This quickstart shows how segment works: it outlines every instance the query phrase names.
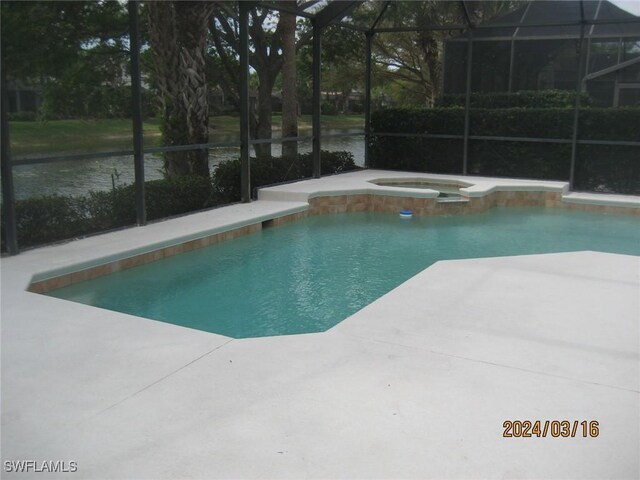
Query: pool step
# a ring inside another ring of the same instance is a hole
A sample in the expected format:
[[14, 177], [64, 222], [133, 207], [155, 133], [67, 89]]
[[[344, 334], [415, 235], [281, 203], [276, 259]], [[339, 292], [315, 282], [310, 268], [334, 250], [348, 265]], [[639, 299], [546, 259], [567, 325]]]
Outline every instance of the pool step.
[[440, 197], [436, 199], [438, 203], [468, 203], [470, 199], [461, 196], [457, 196], [455, 197]]

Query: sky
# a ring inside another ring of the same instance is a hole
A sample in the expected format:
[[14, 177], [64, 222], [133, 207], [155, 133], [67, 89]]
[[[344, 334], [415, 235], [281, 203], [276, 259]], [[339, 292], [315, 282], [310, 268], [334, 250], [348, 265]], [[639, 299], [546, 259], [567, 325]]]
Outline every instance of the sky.
[[640, 16], [640, 0], [609, 0], [614, 4], [623, 9], [635, 15]]

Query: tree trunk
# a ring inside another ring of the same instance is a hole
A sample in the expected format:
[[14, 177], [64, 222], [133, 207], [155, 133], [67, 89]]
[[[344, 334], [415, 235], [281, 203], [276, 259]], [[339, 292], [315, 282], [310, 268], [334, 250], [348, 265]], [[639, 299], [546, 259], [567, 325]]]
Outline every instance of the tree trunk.
[[441, 79], [440, 51], [438, 42], [433, 36], [431, 32], [422, 31], [418, 34], [419, 44], [422, 51], [423, 58], [426, 64], [429, 75], [429, 95], [426, 101], [430, 103], [432, 107], [439, 94]]
[[[281, 27], [283, 50], [282, 83], [282, 137], [298, 137], [298, 118], [296, 74], [296, 41], [295, 37], [296, 27], [296, 17], [295, 15], [282, 12], [279, 22]], [[297, 158], [298, 148], [297, 142], [286, 142], [282, 144], [282, 157], [293, 159]], [[292, 2], [282, 1], [284, 5], [292, 3], [295, 9], [295, 0]]]
[[[206, 79], [206, 54], [208, 23], [212, 10], [212, 4], [203, 2], [159, 1], [148, 1], [150, 43], [154, 58], [158, 86], [161, 96], [163, 141], [166, 146], [208, 143], [208, 91]], [[166, 152], [164, 156], [165, 173], [169, 178], [184, 175], [194, 175], [209, 176], [208, 149], [178, 152]]]
[[[272, 139], [272, 111], [271, 96], [276, 76], [272, 74], [271, 69], [262, 69], [258, 74], [259, 80], [257, 106], [257, 114], [256, 129], [254, 138], [259, 139]], [[265, 143], [263, 144], [258, 144], [254, 146], [257, 158], [262, 159], [270, 157], [272, 153], [271, 143]]]

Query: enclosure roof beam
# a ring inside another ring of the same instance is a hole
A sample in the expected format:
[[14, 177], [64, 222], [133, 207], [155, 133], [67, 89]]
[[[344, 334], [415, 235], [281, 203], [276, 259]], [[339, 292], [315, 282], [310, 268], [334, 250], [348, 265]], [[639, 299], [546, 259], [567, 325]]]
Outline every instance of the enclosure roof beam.
[[585, 19], [585, 23], [588, 24], [598, 25], [603, 24], [629, 24], [640, 23], [640, 17], [633, 17], [635, 18], [613, 19], [597, 19], [591, 20]]
[[[612, 20], [591, 20], [563, 22], [531, 23], [507, 23], [483, 24], [473, 25], [474, 29], [479, 30], [499, 28], [517, 28], [540, 27], [578, 27], [584, 25], [640, 24], [640, 17], [635, 18]], [[374, 31], [378, 32], [391, 32], [433, 30], [457, 30], [469, 28], [466, 24], [452, 24], [450, 25], [426, 25], [411, 27], [399, 27], [379, 28]], [[613, 37], [636, 37], [639, 33], [633, 33], [616, 33]], [[541, 39], [552, 38], [552, 35], [530, 35], [527, 39], [533, 39], [537, 38]], [[568, 34], [565, 38], [578, 38], [579, 34]], [[512, 35], [505, 35], [502, 37], [493, 37], [496, 38], [510, 39]], [[612, 34], [604, 34], [599, 36], [611, 38]], [[450, 39], [453, 41], [459, 40], [466, 41], [466, 39]], [[482, 40], [482, 37], [477, 40]]]
[[368, 32], [371, 30], [367, 27], [364, 27], [359, 25], [355, 25], [344, 22], [336, 22], [335, 25], [349, 29], [360, 32]]
[[319, 3], [320, 0], [310, 0], [305, 2], [304, 2], [299, 5], [298, 4], [298, 9], [301, 10], [305, 10], [310, 7], [318, 3]]
[[[640, 17], [634, 18], [624, 18], [617, 20], [591, 20], [564, 22], [530, 23], [498, 23], [474, 25], [475, 30], [484, 30], [496, 28], [563, 27], [578, 27], [582, 25], [607, 25], [630, 24], [640, 24]], [[398, 31], [439, 30], [457, 30], [461, 28], [467, 28], [467, 25], [450, 25], [430, 26], [426, 25], [422, 27], [407, 27], [380, 29], [376, 31]], [[640, 32], [622, 32], [614, 34], [610, 33], [598, 35], [598, 37], [637, 37]], [[568, 38], [579, 38], [579, 34], [556, 35], [534, 35], [535, 38], [557, 38], [561, 36]], [[510, 39], [512, 35], [502, 35], [504, 36], [494, 38]], [[458, 40], [463, 41], [467, 39], [451, 39], [454, 41]], [[482, 38], [477, 39], [482, 41]]]
[[[636, 23], [640, 24], [640, 17], [635, 18], [612, 20], [607, 20], [603, 19], [599, 20], [592, 20], [584, 19], [584, 21], [571, 21], [557, 22], [535, 23], [506, 23], [484, 24], [476, 25], [475, 28], [479, 30], [483, 29], [504, 28], [515, 28], [522, 27], [520, 28], [533, 27], [550, 27], [573, 26], [590, 25], [613, 24], [632, 24]], [[617, 37], [621, 35], [617, 33], [613, 36]]]
[[[319, 20], [322, 26], [338, 21], [340, 26], [358, 31], [389, 32], [405, 32], [429, 30], [463, 30], [470, 27], [478, 29], [501, 28], [541, 27], [579, 26], [584, 23], [589, 25], [626, 24], [640, 24], [640, 17], [616, 19], [600, 19], [596, 18], [592, 20], [586, 18], [582, 21], [535, 23], [499, 23], [475, 25], [471, 20], [465, 0], [460, 0], [465, 18], [466, 24], [436, 25], [426, 25], [410, 27], [395, 27], [377, 28], [378, 19], [371, 28], [339, 22], [340, 19], [349, 14], [352, 9], [364, 1], [334, 1], [322, 10], [313, 14], [303, 10], [318, 2], [314, 1], [307, 2], [298, 8], [290, 8], [277, 4], [260, 1], [254, 2], [254, 5], [276, 11], [294, 14], [301, 17]], [[391, 2], [387, 1], [382, 13]], [[622, 36], [636, 36], [631, 33]], [[539, 38], [547, 38], [543, 36]]]
[[323, 9], [318, 12], [315, 16], [315, 24], [320, 29], [324, 28], [334, 22], [338, 22], [352, 11], [357, 6], [364, 2], [362, 1], [334, 1], [330, 3]]
[[[520, 21], [521, 24], [524, 23], [526, 17], [529, 11], [532, 4], [532, 2], [529, 2], [526, 6], [526, 7]], [[519, 33], [521, 27], [516, 27], [512, 36], [513, 39], [515, 39]]]
[[[513, 41], [517, 42], [521, 41], [542, 40], [576, 40], [580, 38], [579, 32], [578, 34], [564, 35], [522, 35], [515, 37], [510, 35], [504, 36], [483, 36], [474, 38], [474, 42], [497, 41]], [[613, 35], [607, 34], [589, 35], [585, 34], [585, 38], [597, 40], [606, 39], [611, 39]], [[448, 42], [467, 42], [467, 38], [449, 38], [444, 41]], [[620, 39], [635, 38], [639, 35], [621, 35], [615, 35], [615, 39], [622, 38]], [[468, 27], [464, 27], [465, 30]]]
[[287, 13], [294, 14], [298, 16], [310, 19], [314, 19], [315, 15], [307, 12], [299, 8], [290, 8], [279, 4], [275, 4], [263, 2], [255, 2], [255, 5], [264, 8], [274, 11], [282, 12]]
[[369, 30], [369, 32], [373, 32], [380, 21], [384, 15], [391, 2], [390, 0], [385, 2], [379, 14]]
[[640, 57], [636, 57], [626, 61], [604, 69], [589, 74], [584, 77], [584, 81], [588, 81], [623, 69], [636, 64], [640, 63]]
[[403, 32], [412, 32], [432, 30], [435, 31], [458, 30], [465, 30], [470, 27], [466, 24], [452, 24], [450, 25], [425, 25], [421, 26], [401, 27], [387, 27], [377, 28], [372, 31], [375, 33], [380, 33]]
[[466, 22], [469, 28], [473, 28], [474, 26], [473, 22], [471, 21], [471, 17], [468, 10], [466, 5], [465, 0], [460, 0], [460, 5], [462, 8], [465, 19]]
[[[599, 0], [594, 17], [594, 19], [598, 19], [601, 9], [603, 1], [604, 0]], [[589, 33], [589, 35], [592, 35], [595, 27], [596, 26], [592, 24]]]

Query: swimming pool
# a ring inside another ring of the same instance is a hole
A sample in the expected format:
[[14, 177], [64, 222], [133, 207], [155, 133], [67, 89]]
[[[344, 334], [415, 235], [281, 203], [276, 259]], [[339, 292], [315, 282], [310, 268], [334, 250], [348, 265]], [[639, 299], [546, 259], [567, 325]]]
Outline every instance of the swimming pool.
[[356, 213], [315, 216], [229, 241], [49, 292], [48, 295], [98, 307], [238, 338], [318, 332], [327, 330], [438, 260], [588, 250], [640, 255], [640, 231], [637, 218], [540, 208], [496, 208], [481, 214], [437, 217], [419, 217], [406, 221], [393, 214], [371, 213]]

